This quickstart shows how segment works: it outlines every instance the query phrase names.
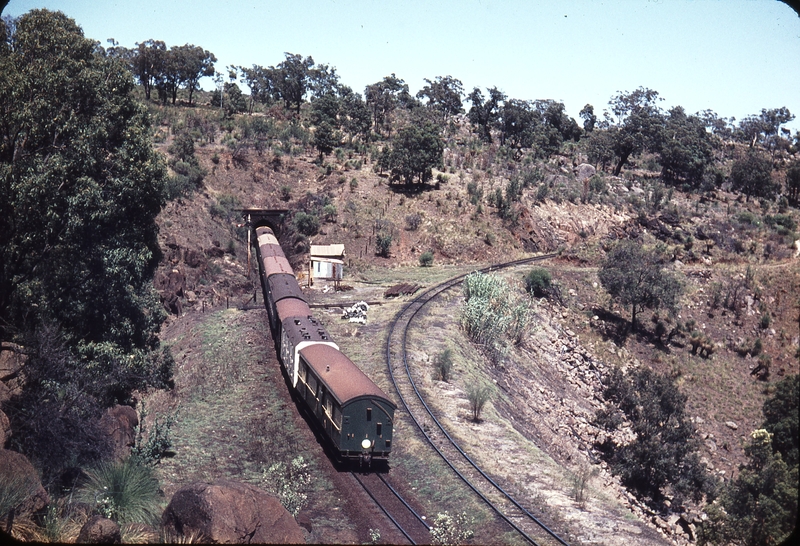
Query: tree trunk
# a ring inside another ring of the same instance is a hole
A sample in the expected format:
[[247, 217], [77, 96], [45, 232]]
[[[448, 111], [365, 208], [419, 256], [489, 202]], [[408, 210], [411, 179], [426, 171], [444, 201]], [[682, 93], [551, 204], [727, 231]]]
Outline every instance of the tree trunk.
[[632, 307], [631, 329], [631, 332], [636, 332], [636, 312], [637, 314], [636, 304], [633, 304]]
[[613, 172], [613, 176], [619, 176], [623, 166], [626, 164], [630, 153], [625, 153], [624, 155], [620, 156], [620, 158], [615, 167]]

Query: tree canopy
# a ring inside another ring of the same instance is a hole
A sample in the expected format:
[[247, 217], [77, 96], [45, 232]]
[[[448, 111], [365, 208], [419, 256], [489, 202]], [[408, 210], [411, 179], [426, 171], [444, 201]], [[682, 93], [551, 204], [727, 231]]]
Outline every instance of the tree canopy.
[[765, 154], [754, 149], [750, 149], [743, 157], [735, 161], [731, 169], [731, 185], [733, 190], [742, 192], [748, 197], [773, 197], [777, 190], [777, 186], [772, 179], [772, 161]]
[[413, 124], [402, 128], [392, 140], [392, 144], [388, 157], [388, 166], [391, 171], [393, 179], [401, 180], [407, 184], [412, 184], [415, 178], [420, 182], [426, 182], [432, 178], [432, 168], [442, 166], [444, 143], [439, 132], [439, 128], [434, 124], [429, 122], [421, 124]]
[[[121, 60], [102, 55], [95, 42], [85, 38], [75, 22], [59, 12], [33, 10], [20, 18], [0, 53], [0, 341], [21, 343], [40, 356], [31, 359], [26, 387], [30, 393], [38, 388], [41, 396], [33, 402], [36, 412], [21, 411], [13, 416], [50, 415], [40, 401], [67, 405], [57, 411], [63, 418], [71, 406], [67, 392], [79, 397], [94, 396], [106, 403], [148, 383], [159, 364], [152, 354], [158, 346], [157, 333], [165, 314], [150, 281], [160, 257], [155, 218], [164, 203], [165, 168], [152, 146], [147, 113], [132, 95], [134, 81]], [[53, 362], [66, 362], [63, 377], [54, 372], [39, 377], [43, 383], [36, 384], [35, 365], [54, 367]], [[63, 350], [47, 351], [44, 346], [62, 346]]]
[[682, 285], [676, 277], [665, 271], [657, 253], [643, 248], [641, 244], [635, 241], [628, 240], [620, 243], [608, 254], [598, 273], [602, 285], [614, 299], [631, 308], [631, 327], [635, 331], [637, 313], [647, 308], [656, 309], [663, 306], [671, 310], [676, 309], [682, 290]]

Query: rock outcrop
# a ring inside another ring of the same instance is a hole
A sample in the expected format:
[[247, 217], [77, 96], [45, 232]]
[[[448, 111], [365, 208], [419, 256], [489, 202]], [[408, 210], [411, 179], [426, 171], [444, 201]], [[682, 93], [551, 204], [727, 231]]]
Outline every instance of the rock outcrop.
[[84, 524], [79, 533], [76, 543], [83, 544], [121, 544], [121, 533], [119, 525], [115, 522], [109, 519], [104, 518], [101, 516], [94, 516]]
[[281, 504], [278, 499], [253, 485], [230, 481], [220, 481], [213, 483], [196, 483], [185, 486], [174, 494], [162, 517], [162, 526], [166, 532], [178, 536], [199, 538], [203, 541], [223, 543], [259, 543], [296, 544], [305, 543], [303, 531], [292, 516]]
[[[10, 450], [0, 449], [0, 482], [11, 484], [15, 494], [19, 494], [19, 500], [14, 510], [14, 514], [16, 518], [29, 516], [46, 507], [50, 502], [49, 496], [40, 481], [37, 473], [30, 461], [22, 454]], [[7, 530], [3, 527], [8, 522], [5, 520], [0, 523], [0, 528]]]
[[125, 459], [130, 454], [131, 448], [135, 445], [136, 428], [139, 423], [138, 415], [133, 407], [122, 405], [116, 405], [106, 410], [99, 423], [100, 428], [108, 437], [113, 456], [119, 460]]

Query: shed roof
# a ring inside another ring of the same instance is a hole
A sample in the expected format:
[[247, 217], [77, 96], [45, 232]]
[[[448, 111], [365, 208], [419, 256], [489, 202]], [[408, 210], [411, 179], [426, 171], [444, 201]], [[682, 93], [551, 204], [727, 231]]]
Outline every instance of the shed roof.
[[322, 257], [335, 258], [344, 256], [345, 252], [345, 244], [330, 244], [328, 245], [311, 245], [310, 250], [310, 257]]
[[369, 397], [379, 398], [396, 408], [395, 404], [389, 400], [386, 394], [361, 371], [349, 358], [338, 350], [328, 345], [315, 344], [300, 350], [300, 354], [337, 400], [343, 406], [349, 402], [358, 398]]

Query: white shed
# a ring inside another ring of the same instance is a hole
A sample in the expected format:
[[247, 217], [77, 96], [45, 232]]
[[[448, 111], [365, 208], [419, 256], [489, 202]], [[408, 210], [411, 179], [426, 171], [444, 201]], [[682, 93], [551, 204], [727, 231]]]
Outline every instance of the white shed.
[[329, 245], [311, 245], [310, 252], [310, 277], [313, 279], [321, 279], [338, 281], [342, 280], [345, 253], [344, 244], [333, 244]]

